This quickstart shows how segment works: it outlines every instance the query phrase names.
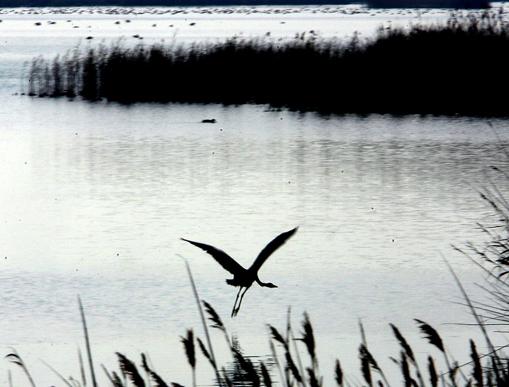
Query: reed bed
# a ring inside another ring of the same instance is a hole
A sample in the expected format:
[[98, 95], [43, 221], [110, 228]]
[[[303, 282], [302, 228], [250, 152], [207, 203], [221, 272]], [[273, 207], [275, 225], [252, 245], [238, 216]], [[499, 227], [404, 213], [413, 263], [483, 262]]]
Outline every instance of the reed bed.
[[[211, 305], [204, 301], [200, 307], [206, 309], [207, 329], [215, 329], [220, 330], [225, 339], [231, 354], [231, 362], [226, 366], [219, 366], [211, 355], [211, 349], [190, 328], [182, 338], [183, 359], [187, 359], [190, 370], [190, 384], [165, 381], [151, 365], [145, 354], [141, 353], [138, 362], [117, 351], [118, 369], [108, 370], [105, 366], [101, 365], [108, 381], [103, 385], [115, 387], [178, 387], [198, 385], [195, 370], [198, 362], [204, 362], [210, 366], [211, 378], [200, 382], [226, 387], [237, 386], [270, 387], [277, 385], [288, 387], [321, 387], [327, 385], [336, 385], [340, 387], [354, 386], [385, 387], [402, 385], [406, 387], [460, 387], [505, 386], [509, 385], [509, 360], [497, 350], [484, 354], [480, 354], [474, 341], [470, 340], [470, 362], [460, 365], [447, 350], [442, 338], [436, 329], [424, 321], [415, 320], [417, 327], [426, 341], [439, 352], [439, 357], [428, 356], [425, 360], [419, 359], [414, 350], [398, 327], [390, 323], [391, 330], [400, 348], [400, 352], [390, 357], [400, 372], [400, 378], [390, 381], [370, 350], [365, 340], [359, 345], [358, 356], [362, 381], [353, 381], [341, 365], [340, 359], [336, 359], [333, 371], [333, 379], [326, 383], [316, 354], [315, 333], [309, 316], [304, 312], [299, 331], [294, 331], [290, 317], [284, 330], [267, 325], [267, 337], [271, 353], [271, 358], [261, 360], [257, 357], [247, 356], [242, 350], [239, 343], [229, 333], [223, 321]], [[81, 378], [65, 377], [48, 365], [64, 385], [71, 387], [83, 387], [87, 385], [87, 373], [92, 379], [92, 385], [96, 385], [94, 364], [91, 360], [87, 369], [80, 360], [82, 372]], [[6, 356], [7, 360], [21, 369], [26, 382], [22, 381], [21, 375], [15, 382], [10, 374], [10, 386], [23, 385], [38, 386], [18, 352], [12, 352]], [[88, 332], [85, 330], [85, 339], [89, 342]]]
[[[335, 360], [334, 369], [324, 373], [329, 376], [332, 370], [333, 377], [326, 382], [317, 354], [315, 332], [309, 315], [304, 312], [298, 332], [294, 330], [289, 309], [286, 326], [282, 329], [267, 324], [267, 339], [271, 356], [267, 358], [246, 355], [242, 350], [237, 338], [231, 335], [221, 317], [210, 304], [199, 297], [191, 271], [186, 261], [189, 277], [203, 327], [203, 339], [191, 328], [181, 338], [183, 359], [188, 361], [190, 377], [188, 382], [165, 381], [149, 362], [145, 354], [141, 353], [138, 362], [117, 351], [118, 369], [108, 369], [102, 365], [108, 385], [115, 387], [180, 387], [211, 383], [221, 387], [244, 386], [256, 387], [280, 385], [286, 387], [321, 387], [331, 385], [342, 387], [360, 386], [379, 387], [388, 387], [400, 385], [407, 387], [504, 387], [509, 385], [509, 358], [502, 352], [505, 347], [495, 348], [485, 328], [486, 322], [479, 317], [484, 308], [468, 298], [456, 276], [452, 273], [464, 295], [465, 302], [478, 322], [487, 344], [488, 352], [483, 354], [478, 351], [478, 346], [473, 340], [469, 340], [470, 352], [470, 361], [460, 365], [448, 350], [445, 341], [434, 327], [424, 321], [415, 319], [416, 328], [438, 356], [418, 354], [412, 347], [401, 330], [395, 324], [388, 324], [399, 347], [399, 352], [389, 357], [397, 368], [400, 376], [394, 380], [389, 380], [385, 371], [369, 349], [364, 328], [360, 323], [361, 342], [356, 355], [359, 359], [361, 382], [351, 377], [352, 373], [343, 369], [339, 358]], [[79, 351], [79, 358], [81, 379], [64, 376], [48, 364], [48, 368], [68, 387], [86, 387], [88, 379], [91, 386], [97, 386], [95, 364], [92, 357], [91, 344], [82, 301], [78, 299], [83, 328], [86, 351], [89, 362], [86, 366]], [[218, 364], [213, 354], [213, 344], [210, 333], [212, 329], [220, 331], [219, 339], [225, 340], [231, 356], [231, 360], [225, 367]], [[5, 357], [10, 362], [21, 369], [22, 375], [31, 387], [38, 387], [22, 357], [14, 350]], [[196, 368], [199, 361], [209, 365], [211, 371], [210, 378], [198, 383], [196, 376]], [[507, 310], [507, 295], [495, 292], [495, 301], [502, 297], [505, 303], [502, 308], [492, 306], [488, 311], [499, 314], [502, 309]], [[9, 386], [27, 385], [14, 380], [9, 370]], [[493, 251], [500, 257], [505, 257], [507, 248]], [[498, 220], [506, 226], [504, 233], [508, 232], [509, 218]], [[506, 269], [494, 277], [498, 281], [507, 275]], [[495, 203], [494, 197], [482, 196], [491, 203]], [[493, 206], [499, 215], [501, 207]], [[496, 261], [490, 265], [506, 264]], [[504, 204], [504, 214], [509, 207]], [[496, 250], [501, 247], [494, 242]], [[506, 313], [503, 321], [508, 322]]]
[[[452, 268], [451, 273], [463, 296], [464, 303], [470, 310], [485, 340], [481, 345], [469, 339], [469, 351], [470, 361], [461, 365], [447, 349], [446, 341], [434, 327], [422, 320], [415, 320], [416, 327], [435, 355], [418, 354], [407, 340], [404, 333], [395, 324], [388, 324], [400, 351], [389, 357], [400, 376], [391, 380], [386, 376], [396, 374], [383, 368], [370, 349], [363, 326], [360, 323], [360, 343], [357, 353], [345, 355], [358, 357], [361, 380], [351, 378], [355, 371], [343, 369], [339, 357], [335, 362], [333, 371], [322, 368], [317, 353], [315, 333], [310, 316], [304, 312], [299, 328], [295, 331], [288, 311], [286, 327], [267, 326], [267, 338], [270, 358], [263, 358], [246, 355], [241, 348], [239, 340], [231, 335], [223, 319], [210, 304], [201, 299], [189, 265], [185, 262], [202, 326], [201, 334], [195, 329], [188, 329], [181, 337], [183, 361], [189, 364], [189, 379], [177, 381], [164, 380], [159, 373], [150, 363], [143, 352], [138, 360], [130, 359], [121, 353], [116, 353], [118, 360], [117, 370], [100, 365], [106, 377], [103, 386], [122, 387], [170, 387], [193, 386], [213, 383], [219, 387], [248, 386], [319, 387], [333, 385], [340, 387], [364, 386], [379, 387], [403, 386], [410, 387], [509, 387], [509, 358], [504, 351], [508, 346], [495, 347], [486, 327], [493, 325], [503, 329], [509, 322], [509, 202], [504, 194], [509, 186], [509, 175], [504, 167], [490, 166], [488, 173], [492, 182], [479, 192], [480, 196], [490, 207], [492, 216], [477, 226], [487, 237], [485, 243], [478, 245], [468, 244], [463, 248], [455, 248], [463, 253], [484, 272], [486, 281], [480, 284], [491, 298], [489, 302], [480, 302], [470, 299]], [[86, 361], [78, 350], [80, 376], [76, 378], [64, 376], [48, 364], [48, 368], [68, 387], [98, 386], [96, 369], [97, 364], [92, 355], [92, 344], [82, 302], [78, 299], [79, 310], [82, 322]], [[21, 372], [8, 373], [9, 387], [21, 385], [37, 386], [37, 382], [19, 353], [14, 350], [5, 357]], [[230, 362], [224, 365], [218, 363], [214, 354], [214, 342], [209, 330], [216, 330], [219, 334], [214, 339], [224, 341], [230, 353]], [[196, 369], [199, 363], [211, 368], [208, 380], [197, 380]], [[506, 156], [505, 163], [509, 160], [509, 153], [501, 147]], [[484, 348], [483, 354], [478, 348]]]
[[223, 42], [210, 44], [195, 43], [187, 46], [154, 44], [125, 47], [121, 44], [77, 48], [53, 59], [34, 58], [28, 71], [26, 93], [31, 96], [80, 98], [90, 101], [106, 100], [124, 103], [147, 102], [212, 103], [235, 104], [255, 103], [304, 111], [317, 111], [327, 113], [401, 113], [487, 115], [509, 115], [509, 107], [505, 93], [509, 86], [509, 78], [505, 76], [509, 61], [509, 25], [503, 18], [503, 10], [469, 14], [453, 14], [445, 24], [415, 25], [407, 29], [380, 27], [374, 38], [362, 40], [357, 33], [347, 40], [321, 38], [313, 31], [307, 31], [288, 40], [273, 39], [269, 36], [249, 39], [234, 37]]
[[[412, 347], [401, 330], [395, 324], [388, 324], [400, 351], [389, 357], [399, 372], [399, 377], [389, 380], [387, 374], [370, 350], [362, 323], [360, 329], [361, 342], [357, 354], [348, 354], [359, 358], [361, 381], [352, 377], [352, 370], [344, 370], [339, 358], [335, 360], [334, 369], [323, 372], [317, 353], [315, 334], [311, 319], [307, 313], [303, 314], [299, 330], [295, 332], [289, 310], [286, 327], [280, 328], [267, 324], [267, 340], [271, 355], [267, 358], [246, 355], [242, 350], [238, 339], [230, 334], [222, 318], [210, 304], [199, 297], [190, 268], [188, 272], [203, 328], [203, 337], [190, 328], [181, 337], [183, 360], [189, 364], [189, 380], [176, 382], [164, 380], [142, 352], [138, 362], [117, 351], [118, 369], [109, 369], [101, 364], [107, 382], [101, 385], [115, 387], [174, 387], [195, 386], [205, 383], [225, 387], [239, 386], [268, 387], [279, 385], [286, 387], [320, 387], [334, 385], [341, 387], [363, 386], [378, 387], [404, 386], [409, 387], [505, 387], [509, 385], [509, 358], [502, 352], [506, 347], [494, 347], [486, 329], [488, 323], [483, 313], [488, 311], [488, 319], [494, 319], [498, 325], [506, 325], [509, 321], [507, 304], [509, 300], [507, 290], [509, 286], [503, 279], [508, 276], [506, 257], [508, 249], [505, 245], [509, 228], [509, 217], [497, 220], [499, 225], [504, 224], [504, 239], [495, 238], [485, 247], [495, 249], [484, 255], [495, 254], [499, 258], [488, 262], [493, 271], [480, 264], [475, 256], [470, 257], [492, 276], [497, 286], [489, 290], [495, 303], [487, 305], [470, 300], [456, 276], [452, 273], [464, 295], [465, 304], [469, 307], [483, 333], [485, 341], [481, 346], [487, 349], [487, 353], [480, 353], [475, 342], [469, 339], [470, 361], [460, 365], [448, 350], [445, 341], [434, 327], [424, 321], [415, 319], [416, 328], [438, 356], [418, 354]], [[79, 350], [79, 360], [80, 378], [66, 377], [45, 362], [47, 367], [68, 387], [98, 386], [96, 379], [96, 364], [93, 359], [89, 334], [82, 302], [78, 299], [88, 363], [85, 363]], [[21, 370], [15, 381], [9, 369], [9, 386], [26, 385], [37, 387], [37, 383], [20, 355], [14, 349], [5, 359]], [[224, 366], [217, 363], [209, 330], [217, 330], [220, 334], [216, 338], [224, 340], [230, 352], [231, 360]], [[210, 379], [197, 381], [196, 368], [201, 361], [207, 364], [211, 370]], [[493, 204], [497, 214], [508, 214], [509, 206], [504, 202], [503, 210], [495, 198], [482, 193], [484, 199]], [[477, 253], [480, 248], [471, 248]], [[329, 378], [324, 382], [324, 374]], [[498, 285], [502, 286], [504, 290], [499, 290]]]

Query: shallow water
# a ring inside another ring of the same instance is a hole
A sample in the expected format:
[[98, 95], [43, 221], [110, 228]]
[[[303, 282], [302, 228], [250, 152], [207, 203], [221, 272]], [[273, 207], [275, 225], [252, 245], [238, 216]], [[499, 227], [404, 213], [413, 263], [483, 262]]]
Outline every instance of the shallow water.
[[[464, 307], [454, 304], [460, 296], [443, 262], [443, 256], [450, 260], [470, 291], [479, 294], [472, 282], [483, 280], [479, 272], [449, 246], [483, 239], [474, 223], [489, 220], [489, 209], [479, 198], [477, 190], [488, 184], [489, 166], [507, 167], [507, 160], [501, 149], [507, 145], [507, 121], [460, 118], [367, 116], [322, 116], [270, 110], [263, 106], [175, 105], [121, 105], [61, 100], [32, 99], [11, 94], [19, 91], [21, 62], [35, 55], [62, 52], [75, 45], [83, 34], [75, 29], [50, 31], [55, 25], [32, 25], [48, 15], [4, 14], [0, 29], [5, 48], [0, 56], [1, 77], [0, 182], [0, 257], [4, 257], [0, 274], [0, 349], [6, 353], [15, 346], [44, 385], [59, 382], [37, 359], [43, 358], [65, 375], [79, 376], [76, 347], [83, 347], [76, 296], [81, 295], [86, 308], [97, 362], [115, 367], [113, 351], [121, 351], [136, 359], [141, 351], [148, 351], [156, 368], [171, 381], [189, 383], [189, 376], [178, 339], [191, 326], [202, 336], [196, 308], [180, 253], [189, 260], [201, 295], [217, 309], [248, 353], [267, 355], [266, 322], [284, 328], [287, 307], [292, 305], [295, 325], [305, 309], [312, 316], [326, 378], [331, 378], [333, 357], [339, 356], [353, 381], [357, 376], [358, 318], [363, 320], [373, 352], [382, 358], [399, 353], [387, 324], [398, 323], [414, 344], [422, 343], [412, 319], [417, 317], [438, 326], [452, 351], [466, 354], [467, 338], [478, 334], [470, 328], [441, 324], [472, 321]], [[236, 291], [225, 284], [226, 273], [206, 254], [178, 239], [184, 237], [218, 246], [247, 266], [271, 237], [298, 225], [300, 231], [265, 264], [260, 273], [261, 280], [277, 283], [279, 289], [252, 288], [247, 294], [240, 314], [234, 321], [228, 318]], [[241, 15], [250, 20], [215, 35], [218, 39], [258, 25], [255, 33], [296, 22], [295, 28], [318, 29], [341, 24], [341, 13], [275, 15], [271, 13]], [[137, 32], [143, 22], [144, 35], [156, 16], [169, 25], [175, 15], [94, 15], [73, 16], [75, 24], [97, 23], [97, 35], [112, 38]], [[210, 383], [212, 374], [202, 360], [198, 371], [200, 384]], [[109, 30], [118, 18], [136, 19], [114, 33]], [[212, 37], [197, 24], [195, 35], [180, 33], [188, 39]], [[212, 17], [196, 14], [215, 29], [222, 13]], [[222, 358], [222, 337], [213, 335]], [[201, 124], [203, 118], [216, 118], [216, 124]], [[50, 15], [60, 24], [68, 15]], [[280, 34], [290, 37], [294, 32], [290, 28]], [[161, 40], [162, 32], [155, 32], [153, 40]], [[22, 380], [22, 374], [13, 373], [15, 380]], [[420, 354], [429, 347], [418, 345]], [[359, 23], [370, 15], [360, 14]], [[352, 19], [349, 32], [358, 20]]]

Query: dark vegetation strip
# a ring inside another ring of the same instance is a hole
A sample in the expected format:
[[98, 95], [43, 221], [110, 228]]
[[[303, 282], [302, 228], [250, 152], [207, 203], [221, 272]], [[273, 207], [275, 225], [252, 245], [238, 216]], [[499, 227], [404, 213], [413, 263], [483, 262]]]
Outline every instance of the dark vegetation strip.
[[219, 103], [230, 104], [256, 103], [305, 111], [318, 111], [326, 113], [411, 113], [486, 115], [509, 115], [507, 92], [509, 88], [509, 25], [502, 19], [502, 12], [487, 11], [481, 15], [453, 16], [444, 24], [427, 26], [418, 25], [408, 29], [380, 28], [374, 39], [362, 40], [356, 35], [346, 41], [319, 38], [311, 31], [297, 36], [292, 40], [280, 41], [269, 38], [251, 39], [233, 38], [221, 43], [184, 46], [140, 45], [129, 49], [116, 44], [110, 47], [82, 48], [52, 60], [34, 59], [29, 72], [28, 95], [43, 97], [81, 97], [88, 101], [106, 100], [124, 103], [149, 102]]

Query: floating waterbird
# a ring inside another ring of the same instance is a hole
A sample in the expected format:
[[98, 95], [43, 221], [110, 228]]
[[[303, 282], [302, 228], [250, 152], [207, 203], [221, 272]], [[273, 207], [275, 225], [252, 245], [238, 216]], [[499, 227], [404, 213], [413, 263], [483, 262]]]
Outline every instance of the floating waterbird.
[[266, 283], [260, 281], [258, 277], [258, 271], [270, 255], [271, 255], [281, 246], [297, 231], [298, 227], [283, 233], [272, 240], [259, 254], [251, 266], [247, 270], [243, 267], [235, 260], [223, 251], [210, 245], [189, 240], [182, 238], [181, 239], [200, 248], [209, 254], [226, 270], [231, 273], [235, 277], [226, 280], [227, 285], [238, 286], [239, 288], [232, 311], [231, 317], [236, 316], [239, 311], [244, 296], [247, 291], [255, 281], [262, 287], [276, 288], [277, 286], [270, 282]]

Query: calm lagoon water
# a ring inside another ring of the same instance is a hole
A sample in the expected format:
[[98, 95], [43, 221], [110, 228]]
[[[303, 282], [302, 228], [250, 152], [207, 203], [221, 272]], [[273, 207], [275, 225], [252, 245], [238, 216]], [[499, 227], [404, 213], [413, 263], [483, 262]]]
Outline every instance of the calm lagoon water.
[[[313, 320], [325, 377], [331, 379], [333, 358], [340, 357], [352, 382], [359, 378], [356, 349], [360, 341], [357, 322], [362, 318], [373, 353], [395, 371], [387, 357], [398, 353], [387, 323], [398, 324], [423, 357], [428, 350], [411, 319], [419, 318], [436, 325], [460, 360], [476, 330], [448, 323], [472, 322], [441, 258], [447, 257], [473, 295], [481, 296], [473, 283], [482, 281], [482, 275], [449, 245], [483, 240], [474, 223], [489, 220], [490, 211], [476, 192], [489, 183], [489, 165], [506, 168], [508, 161], [501, 149], [507, 145], [508, 121], [463, 118], [366, 116], [327, 117], [283, 111], [270, 111], [264, 106], [176, 105], [131, 105], [36, 99], [19, 96], [23, 62], [37, 55], [59, 54], [75, 46], [124, 39], [127, 45], [137, 43], [132, 34], [144, 35], [145, 42], [164, 41], [190, 42], [225, 38], [233, 35], [258, 36], [268, 31], [282, 39], [312, 28], [323, 36], [349, 36], [356, 30], [371, 35], [380, 24], [443, 20], [447, 12], [373, 11], [353, 7], [279, 8], [186, 9], [114, 10], [97, 9], [4, 11], [2, 16], [0, 62], [0, 223], [0, 353], [17, 348], [42, 385], [59, 385], [59, 381], [38, 359], [46, 360], [65, 375], [79, 376], [76, 349], [83, 346], [76, 296], [81, 295], [85, 305], [97, 362], [114, 368], [116, 350], [136, 359], [141, 351], [148, 352], [157, 370], [171, 381], [189, 385], [189, 375], [178, 338], [191, 326], [202, 336], [197, 312], [180, 253], [189, 260], [201, 295], [219, 311], [248, 354], [267, 355], [266, 322], [284, 328], [289, 305], [296, 326], [306, 310]], [[252, 288], [247, 294], [237, 319], [228, 318], [236, 292], [225, 284], [226, 272], [202, 251], [179, 240], [181, 236], [218, 246], [247, 266], [263, 246], [277, 234], [299, 225], [299, 232], [264, 265], [259, 276], [278, 285], [279, 289]], [[209, 368], [200, 360], [198, 371], [200, 384], [211, 383]], [[220, 334], [212, 336], [220, 356], [227, 362]], [[6, 384], [8, 364], [3, 364], [0, 379]], [[13, 368], [14, 380], [23, 384], [23, 375]], [[216, 118], [217, 124], [201, 124], [204, 118]]]

